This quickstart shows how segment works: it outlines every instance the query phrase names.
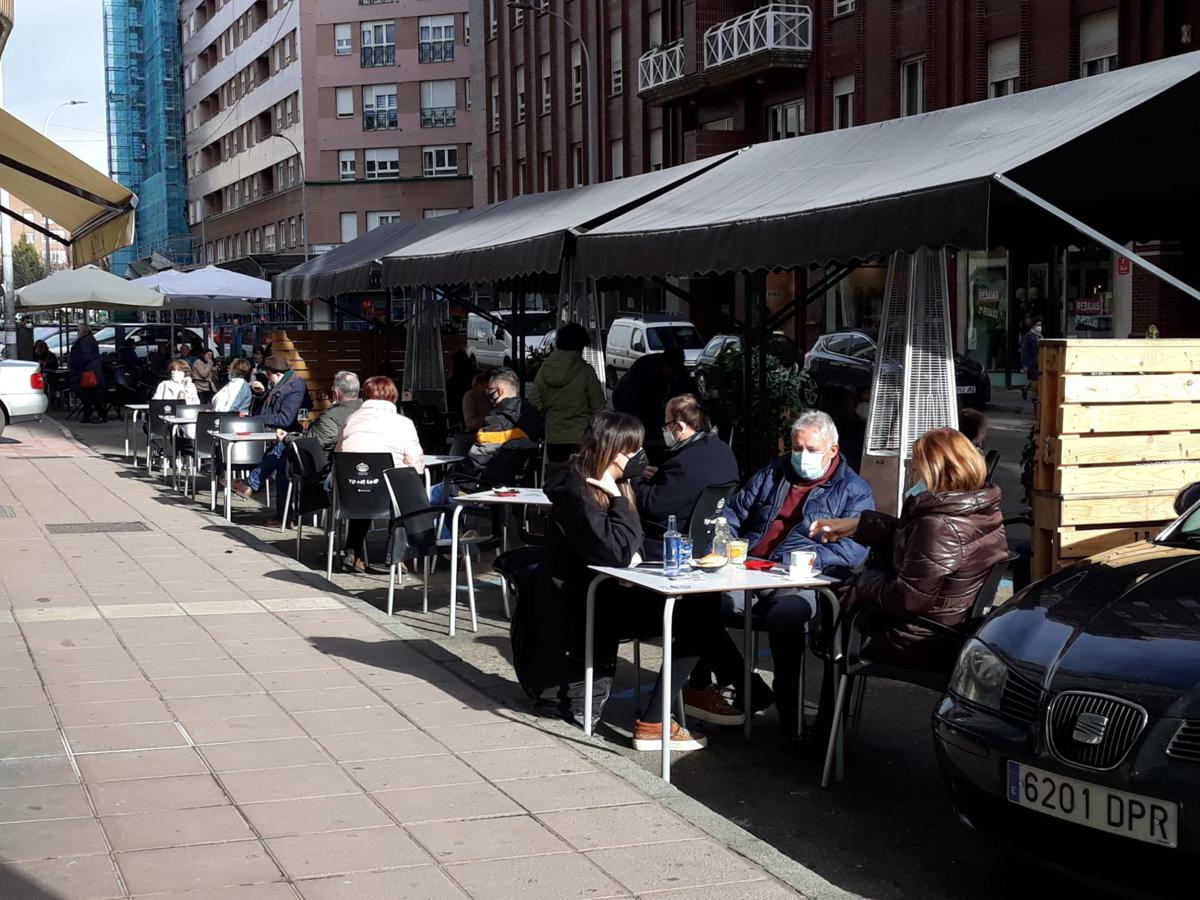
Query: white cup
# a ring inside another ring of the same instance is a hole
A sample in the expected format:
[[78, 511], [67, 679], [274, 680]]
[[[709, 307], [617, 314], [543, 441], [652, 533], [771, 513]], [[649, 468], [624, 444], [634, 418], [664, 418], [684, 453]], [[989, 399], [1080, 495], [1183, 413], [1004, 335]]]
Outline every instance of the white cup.
[[810, 578], [813, 574], [816, 557], [816, 552], [803, 550], [790, 552], [788, 562], [789, 576], [798, 579]]

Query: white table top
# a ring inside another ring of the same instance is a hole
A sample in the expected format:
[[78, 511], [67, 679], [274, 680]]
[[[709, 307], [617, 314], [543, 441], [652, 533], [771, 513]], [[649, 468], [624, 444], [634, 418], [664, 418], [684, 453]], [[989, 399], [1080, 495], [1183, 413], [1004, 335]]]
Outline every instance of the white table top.
[[216, 439], [225, 442], [262, 441], [275, 441], [279, 439], [275, 431], [265, 432], [241, 433], [223, 433], [210, 430], [209, 434]]
[[464, 456], [430, 454], [424, 456], [424, 460], [427, 467], [430, 466], [447, 465], [463, 460]]
[[816, 574], [805, 579], [793, 579], [784, 568], [762, 571], [729, 565], [715, 572], [708, 572], [692, 569], [676, 577], [666, 577], [661, 572], [661, 564], [655, 564], [656, 568], [645, 567], [633, 568], [589, 566], [592, 571], [619, 579], [665, 595], [677, 596], [722, 591], [739, 591], [784, 588], [807, 588], [828, 587], [837, 583], [834, 579]]
[[197, 420], [193, 418], [174, 416], [160, 416], [161, 420], [169, 424], [175, 425], [188, 424], [196, 424]]
[[474, 505], [482, 504], [552, 506], [551, 502], [543, 490], [534, 488], [518, 488], [515, 496], [499, 496], [491, 489], [457, 496], [453, 498], [455, 502]]
[[125, 404], [122, 408], [133, 411], [144, 411], [149, 409], [149, 404], [136, 403], [134, 404]]

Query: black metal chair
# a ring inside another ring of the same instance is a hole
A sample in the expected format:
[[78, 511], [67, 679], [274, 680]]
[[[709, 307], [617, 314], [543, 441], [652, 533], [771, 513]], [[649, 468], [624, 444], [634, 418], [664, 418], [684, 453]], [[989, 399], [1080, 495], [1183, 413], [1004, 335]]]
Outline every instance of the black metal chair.
[[[215, 445], [216, 452], [212, 464], [215, 476], [226, 467], [226, 459], [223, 453], [228, 452], [229, 469], [233, 472], [244, 473], [260, 465], [265, 455], [266, 449], [262, 443], [256, 441], [225, 444], [219, 443]], [[240, 416], [235, 413], [223, 413], [219, 419], [218, 432], [224, 434], [250, 434], [262, 432], [265, 428], [262, 416]], [[268, 479], [263, 486], [266, 492], [267, 503], [270, 504], [270, 484]]]
[[331, 580], [335, 543], [341, 522], [352, 519], [387, 520], [392, 519], [392, 504], [384, 473], [395, 465], [392, 453], [342, 453], [334, 452], [332, 467], [332, 496], [327, 525], [328, 541], [326, 574]]
[[237, 414], [202, 411], [196, 417], [195, 435], [191, 442], [191, 446], [184, 451], [183, 456], [189, 463], [185, 474], [191, 481], [191, 495], [194, 501], [198, 492], [197, 487], [198, 477], [207, 464], [210, 475], [210, 509], [215, 511], [216, 495], [216, 474], [214, 462], [215, 452], [214, 446], [215, 440], [209, 432], [218, 430], [221, 417]]
[[447, 455], [465, 457], [475, 442], [476, 438], [475, 432], [469, 433], [461, 433], [452, 435], [449, 439], [449, 449]]
[[[172, 435], [171, 440], [174, 452], [171, 460], [173, 487], [178, 488], [182, 460], [189, 455], [194, 444], [194, 436], [195, 426], [181, 425], [168, 425], [168, 435]], [[174, 416], [181, 419], [187, 419], [194, 423], [204, 409], [203, 405], [182, 404], [175, 407]], [[190, 427], [194, 435], [188, 435], [186, 430]]]
[[288, 485], [280, 531], [286, 528], [289, 511], [295, 520], [297, 529], [296, 542], [296, 557], [299, 561], [305, 516], [328, 510], [330, 506], [330, 498], [324, 487], [324, 474], [329, 464], [327, 453], [319, 440], [313, 436], [294, 439], [288, 447]]
[[166, 447], [169, 441], [171, 426], [161, 420], [163, 416], [174, 416], [177, 408], [186, 405], [174, 400], [160, 400], [150, 399], [148, 403], [148, 409], [146, 415], [146, 433], [147, 437], [146, 458], [147, 473], [153, 471], [155, 458], [162, 457], [164, 467], [163, 474], [166, 475]]
[[986, 476], [985, 481], [990, 484], [994, 482], [994, 475], [999, 464], [1002, 454], [997, 450], [989, 450], [985, 455]]

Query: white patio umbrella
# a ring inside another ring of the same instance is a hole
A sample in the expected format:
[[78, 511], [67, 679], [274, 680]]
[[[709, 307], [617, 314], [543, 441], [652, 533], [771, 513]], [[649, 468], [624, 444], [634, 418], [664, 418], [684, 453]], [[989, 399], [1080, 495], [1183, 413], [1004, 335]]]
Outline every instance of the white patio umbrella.
[[158, 309], [164, 307], [165, 299], [161, 293], [123, 279], [92, 264], [77, 269], [57, 271], [46, 278], [16, 290], [17, 306], [26, 309], [46, 309], [69, 308], [100, 310], [125, 310]]
[[192, 271], [166, 270], [136, 279], [132, 283], [155, 289], [166, 297], [165, 307], [171, 311], [172, 319], [175, 310], [210, 311], [210, 337], [215, 328], [215, 312], [232, 315], [252, 315], [254, 300], [271, 299], [270, 282], [212, 266]]

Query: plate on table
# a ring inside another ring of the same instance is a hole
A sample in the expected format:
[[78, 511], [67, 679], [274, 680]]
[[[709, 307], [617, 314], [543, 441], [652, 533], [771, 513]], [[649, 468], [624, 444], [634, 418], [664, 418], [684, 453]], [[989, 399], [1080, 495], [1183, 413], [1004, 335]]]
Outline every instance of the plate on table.
[[498, 487], [493, 490], [493, 495], [500, 497], [511, 497], [518, 496], [520, 492], [518, 488]]
[[728, 564], [728, 557], [724, 556], [718, 556], [714, 554], [708, 554], [706, 556], [689, 560], [689, 564], [694, 568], [704, 572], [713, 572], [718, 571], [723, 568]]

